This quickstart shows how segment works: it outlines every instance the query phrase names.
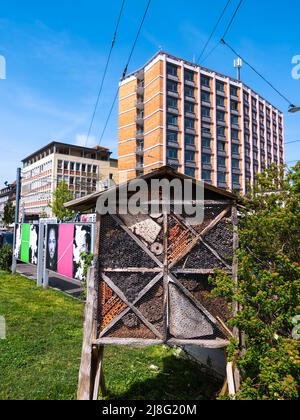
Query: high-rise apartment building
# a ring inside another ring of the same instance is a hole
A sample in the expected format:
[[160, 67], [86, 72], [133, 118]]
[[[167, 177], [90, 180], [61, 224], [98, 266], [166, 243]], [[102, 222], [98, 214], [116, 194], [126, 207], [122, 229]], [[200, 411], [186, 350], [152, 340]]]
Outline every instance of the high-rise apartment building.
[[103, 189], [112, 182], [118, 183], [118, 163], [116, 159], [111, 159], [111, 153], [108, 149], [103, 147], [89, 148], [57, 142], [52, 142], [41, 149], [35, 152], [23, 160], [21, 199], [21, 208], [26, 217], [34, 216], [38, 216], [45, 213], [49, 216], [53, 216], [49, 204], [52, 200], [52, 195], [60, 182], [65, 181], [70, 191], [74, 193], [74, 198], [79, 198]]
[[149, 172], [161, 166], [171, 165], [181, 172], [224, 189], [245, 192], [248, 184], [253, 184], [256, 174], [273, 163], [284, 164], [284, 141], [283, 114], [253, 90], [241, 82], [226, 76], [180, 59], [159, 51], [143, 68], [136, 71], [120, 82], [119, 105], [119, 179], [126, 178], [131, 179], [141, 174]]

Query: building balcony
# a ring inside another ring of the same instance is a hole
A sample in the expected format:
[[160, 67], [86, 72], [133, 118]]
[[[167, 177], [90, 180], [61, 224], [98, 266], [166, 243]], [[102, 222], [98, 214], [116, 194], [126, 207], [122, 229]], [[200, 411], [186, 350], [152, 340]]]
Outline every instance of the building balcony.
[[196, 168], [196, 162], [194, 161], [186, 161], [185, 164], [186, 167], [192, 168]]
[[185, 95], [185, 100], [190, 101], [188, 102], [196, 103], [196, 101], [195, 97], [193, 97]]
[[179, 97], [179, 93], [175, 91], [168, 90], [167, 93], [167, 95], [171, 97], [176, 98], [178, 99]]
[[188, 135], [189, 134], [194, 134], [192, 135], [196, 134], [196, 132], [195, 128], [187, 127], [186, 126], [185, 131]]
[[185, 144], [185, 150], [190, 151], [195, 151], [196, 149], [195, 143], [194, 145], [189, 144]]
[[235, 138], [232, 138], [232, 143], [235, 144], [240, 144], [240, 140]]
[[144, 70], [140, 70], [136, 75], [138, 81], [140, 81], [140, 82], [144, 80]]
[[137, 130], [136, 139], [140, 141], [144, 139], [144, 131], [138, 131]]
[[205, 170], [211, 171], [212, 169], [212, 164], [210, 163], [202, 163], [202, 167], [204, 171]]
[[179, 132], [179, 127], [172, 124], [167, 124], [167, 129], [171, 131]]
[[136, 124], [139, 126], [143, 126], [144, 124], [144, 116], [142, 115], [138, 115], [136, 118]]
[[167, 77], [167, 79], [177, 82], [179, 82], [179, 77], [175, 75], [169, 74], [168, 72]]
[[142, 145], [138, 145], [136, 148], [136, 153], [138, 156], [142, 156], [144, 153], [144, 146]]
[[201, 87], [202, 90], [207, 92], [211, 92], [211, 90], [210, 86], [207, 86], [202, 84]]
[[144, 102], [140, 100], [138, 101], [136, 101], [136, 107], [139, 111], [143, 111], [144, 109]]
[[179, 149], [180, 149], [179, 143], [175, 141], [168, 140], [168, 144], [167, 142], [168, 147]]
[[185, 79], [184, 83], [188, 86], [193, 87], [195, 87], [195, 82], [190, 80]]
[[167, 110], [167, 112], [172, 114], [175, 115], [179, 115], [179, 112], [178, 108], [170, 107], [168, 107]]
[[192, 119], [196, 119], [196, 116], [194, 112], [187, 112], [186, 111], [185, 116]]
[[141, 96], [144, 95], [144, 87], [145, 86], [141, 85], [136, 87], [136, 91], [137, 95]]
[[211, 117], [203, 116], [201, 118], [202, 122], [211, 123]]
[[217, 156], [223, 157], [227, 157], [227, 155], [226, 151], [222, 150], [218, 150], [217, 154], [219, 155]]
[[179, 165], [179, 160], [174, 158], [167, 158], [167, 164], [172, 167], [176, 167], [176, 169]]

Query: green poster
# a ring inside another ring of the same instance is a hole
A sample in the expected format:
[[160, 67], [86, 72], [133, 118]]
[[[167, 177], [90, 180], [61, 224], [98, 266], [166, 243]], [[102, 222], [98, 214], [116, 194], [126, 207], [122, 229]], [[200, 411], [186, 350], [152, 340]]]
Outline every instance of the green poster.
[[22, 232], [21, 251], [21, 261], [25, 263], [29, 263], [29, 252], [30, 232], [30, 224], [23, 224], [22, 227]]

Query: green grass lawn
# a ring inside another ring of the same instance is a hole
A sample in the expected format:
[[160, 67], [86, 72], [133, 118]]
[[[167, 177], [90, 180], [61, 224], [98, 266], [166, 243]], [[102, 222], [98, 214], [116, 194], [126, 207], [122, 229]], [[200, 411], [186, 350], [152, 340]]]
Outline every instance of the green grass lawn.
[[[33, 282], [22, 277], [0, 272], [0, 315], [5, 317], [7, 325], [7, 340], [0, 340], [0, 399], [51, 400], [71, 400], [76, 398], [77, 379], [81, 353], [83, 316], [84, 308], [83, 304], [55, 291], [38, 289]], [[205, 377], [197, 365], [177, 355], [178, 350], [161, 347], [155, 347], [144, 349], [136, 349], [120, 347], [107, 347], [105, 353], [105, 368], [107, 387], [111, 399], [135, 400], [133, 399], [162, 399], [169, 400], [209, 399], [213, 397], [221, 385]]]

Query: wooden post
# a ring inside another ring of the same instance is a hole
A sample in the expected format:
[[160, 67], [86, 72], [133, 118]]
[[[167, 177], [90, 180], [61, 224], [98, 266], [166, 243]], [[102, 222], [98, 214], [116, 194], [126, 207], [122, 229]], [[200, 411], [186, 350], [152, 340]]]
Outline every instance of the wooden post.
[[[85, 317], [82, 353], [77, 396], [78, 400], [92, 400], [97, 396], [98, 398], [99, 383], [104, 394], [105, 390], [103, 372], [103, 347], [93, 346], [93, 342], [97, 339], [97, 322], [98, 300], [98, 267], [94, 265], [88, 272], [87, 285], [87, 298], [85, 310]], [[97, 219], [96, 232], [94, 246], [94, 253], [96, 259], [99, 255], [101, 216], [98, 214]]]
[[93, 355], [93, 349], [92, 342], [96, 339], [97, 327], [96, 320], [97, 302], [98, 298], [95, 286], [95, 268], [90, 268], [87, 281], [87, 299], [85, 311], [85, 315], [84, 332], [82, 352], [81, 363], [79, 375], [78, 391], [77, 396], [78, 400], [92, 400], [94, 392], [94, 384], [95, 376], [93, 372], [95, 368], [95, 352]]

